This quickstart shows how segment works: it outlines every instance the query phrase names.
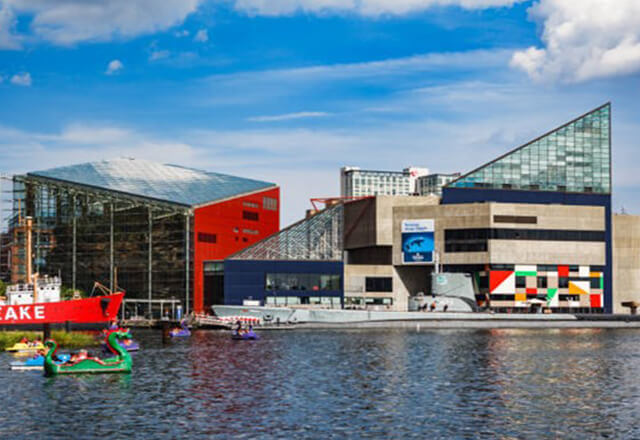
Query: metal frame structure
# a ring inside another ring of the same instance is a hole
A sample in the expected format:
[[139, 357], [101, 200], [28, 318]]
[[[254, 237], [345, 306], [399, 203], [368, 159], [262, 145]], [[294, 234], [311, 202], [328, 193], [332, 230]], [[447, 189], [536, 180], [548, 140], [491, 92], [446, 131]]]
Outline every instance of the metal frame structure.
[[301, 261], [342, 261], [343, 251], [344, 203], [340, 202], [314, 215], [300, 221], [261, 241], [227, 258], [229, 259], [238, 260], [278, 260]]
[[[19, 216], [33, 216], [36, 241], [36, 266], [46, 274], [62, 275], [63, 283], [75, 290], [87, 290], [94, 281], [108, 282], [111, 290], [124, 289], [129, 299], [147, 300], [149, 311], [153, 311], [153, 303], [173, 301], [176, 296], [183, 296], [185, 303], [185, 313], [189, 313], [192, 263], [191, 225], [194, 210], [189, 206], [76, 184], [29, 174], [13, 177], [14, 188], [13, 203], [23, 209]], [[14, 229], [19, 227], [18, 213], [14, 212], [9, 224]], [[146, 247], [138, 246], [146, 241]], [[145, 276], [137, 276], [142, 271]]]

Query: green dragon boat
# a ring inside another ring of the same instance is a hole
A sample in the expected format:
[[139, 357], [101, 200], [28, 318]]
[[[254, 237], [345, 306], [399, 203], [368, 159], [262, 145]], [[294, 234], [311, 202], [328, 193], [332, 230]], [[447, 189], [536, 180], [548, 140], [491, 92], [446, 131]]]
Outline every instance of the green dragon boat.
[[53, 376], [61, 374], [85, 374], [116, 373], [130, 373], [132, 368], [132, 360], [130, 354], [116, 341], [119, 339], [131, 338], [130, 332], [112, 332], [107, 339], [107, 344], [113, 352], [117, 354], [114, 358], [102, 359], [95, 357], [88, 357], [74, 361], [73, 359], [62, 364], [58, 364], [53, 361], [53, 357], [57, 349], [57, 343], [53, 340], [48, 340], [44, 343], [49, 349], [44, 361], [45, 376]]

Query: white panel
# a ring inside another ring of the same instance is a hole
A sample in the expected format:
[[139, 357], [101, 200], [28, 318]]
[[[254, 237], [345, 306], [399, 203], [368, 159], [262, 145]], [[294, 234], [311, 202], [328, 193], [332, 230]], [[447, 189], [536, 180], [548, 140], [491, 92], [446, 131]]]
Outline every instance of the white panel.
[[516, 265], [515, 267], [515, 271], [518, 272], [537, 272], [537, 266], [533, 265]]
[[582, 277], [588, 277], [590, 276], [589, 267], [590, 266], [579, 266], [579, 276]]
[[495, 290], [490, 293], [494, 294], [515, 294], [515, 272], [509, 275]]

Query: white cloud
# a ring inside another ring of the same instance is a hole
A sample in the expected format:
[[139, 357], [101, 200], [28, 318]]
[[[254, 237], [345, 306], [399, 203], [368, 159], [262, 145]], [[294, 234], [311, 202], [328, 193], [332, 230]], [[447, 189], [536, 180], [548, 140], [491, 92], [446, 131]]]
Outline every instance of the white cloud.
[[383, 14], [391, 14], [400, 15], [439, 6], [457, 6], [467, 9], [479, 9], [509, 6], [525, 0], [235, 0], [236, 9], [252, 14], [265, 15], [286, 15], [298, 12], [313, 13], [354, 13], [367, 16], [377, 16]]
[[287, 113], [287, 114], [264, 116], [256, 116], [248, 118], [247, 120], [253, 122], [269, 122], [290, 120], [307, 118], [311, 118], [326, 117], [331, 115], [325, 112], [313, 112], [307, 111], [305, 112]]
[[613, 2], [609, 0], [541, 0], [529, 9], [530, 17], [543, 25], [542, 40], [544, 44], [543, 48], [532, 47], [515, 53], [511, 61], [511, 66], [524, 70], [533, 80], [578, 82], [591, 79], [632, 73], [640, 71], [640, 2], [636, 0], [617, 0]]
[[150, 61], [154, 61], [162, 59], [169, 57], [170, 53], [168, 50], [158, 50], [154, 51], [150, 54], [149, 59]]
[[76, 0], [0, 0], [2, 7], [0, 15], [0, 44], [7, 41], [7, 35], [11, 39], [19, 38], [14, 31], [6, 31], [5, 24], [11, 23], [16, 14], [32, 15], [30, 29], [37, 37], [59, 45], [70, 45], [85, 41], [107, 41], [118, 38], [130, 38], [138, 35], [152, 33], [180, 24], [190, 14], [196, 11], [202, 0], [120, 0], [98, 1]]
[[106, 75], [112, 75], [123, 69], [123, 63], [119, 60], [115, 59], [111, 61], [110, 61], [108, 65], [107, 69], [105, 72]]
[[209, 39], [208, 32], [206, 29], [202, 29], [198, 31], [194, 37], [194, 41], [197, 42], [201, 42], [203, 43], [208, 41]]
[[0, 1], [0, 49], [21, 49], [21, 44], [20, 42], [21, 38], [14, 33], [15, 27], [17, 20], [12, 10]]
[[22, 72], [24, 73], [15, 74], [11, 77], [10, 82], [13, 84], [21, 86], [31, 86], [32, 82], [32, 80], [31, 76], [29, 72]]

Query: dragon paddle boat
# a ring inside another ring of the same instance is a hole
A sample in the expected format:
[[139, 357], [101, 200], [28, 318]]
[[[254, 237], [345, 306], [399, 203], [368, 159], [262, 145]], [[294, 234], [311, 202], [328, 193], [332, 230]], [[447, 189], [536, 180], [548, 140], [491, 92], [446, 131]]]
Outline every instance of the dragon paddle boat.
[[172, 329], [169, 333], [169, 336], [174, 338], [177, 337], [187, 337], [191, 336], [191, 333], [189, 329], [185, 320], [183, 319], [180, 323], [181, 328], [176, 328]]
[[57, 345], [55, 341], [51, 340], [47, 340], [45, 344], [49, 349], [44, 361], [45, 376], [52, 376], [66, 374], [90, 374], [113, 373], [130, 373], [132, 368], [132, 360], [129, 354], [117, 341], [130, 337], [130, 333], [126, 332], [115, 331], [109, 334], [107, 341], [109, 347], [112, 352], [117, 354], [115, 357], [104, 359], [93, 357], [74, 358], [74, 356], [67, 362], [60, 364], [53, 361], [53, 357], [57, 349]]
[[[118, 331], [123, 333], [127, 333], [130, 331], [128, 329], [113, 327], [111, 327], [107, 330], [103, 330], [104, 338], [102, 345], [103, 351], [107, 352], [111, 352], [117, 354], [110, 349], [108, 342], [108, 338], [111, 333]], [[140, 344], [136, 341], [130, 338], [117, 341], [125, 350], [129, 352], [138, 351], [140, 348]]]
[[[15, 361], [10, 364], [10, 370], [44, 370], [44, 361], [45, 357], [40, 354], [25, 361]], [[69, 361], [72, 355], [66, 354], [60, 354], [56, 357], [58, 358], [55, 362], [59, 364]]]

